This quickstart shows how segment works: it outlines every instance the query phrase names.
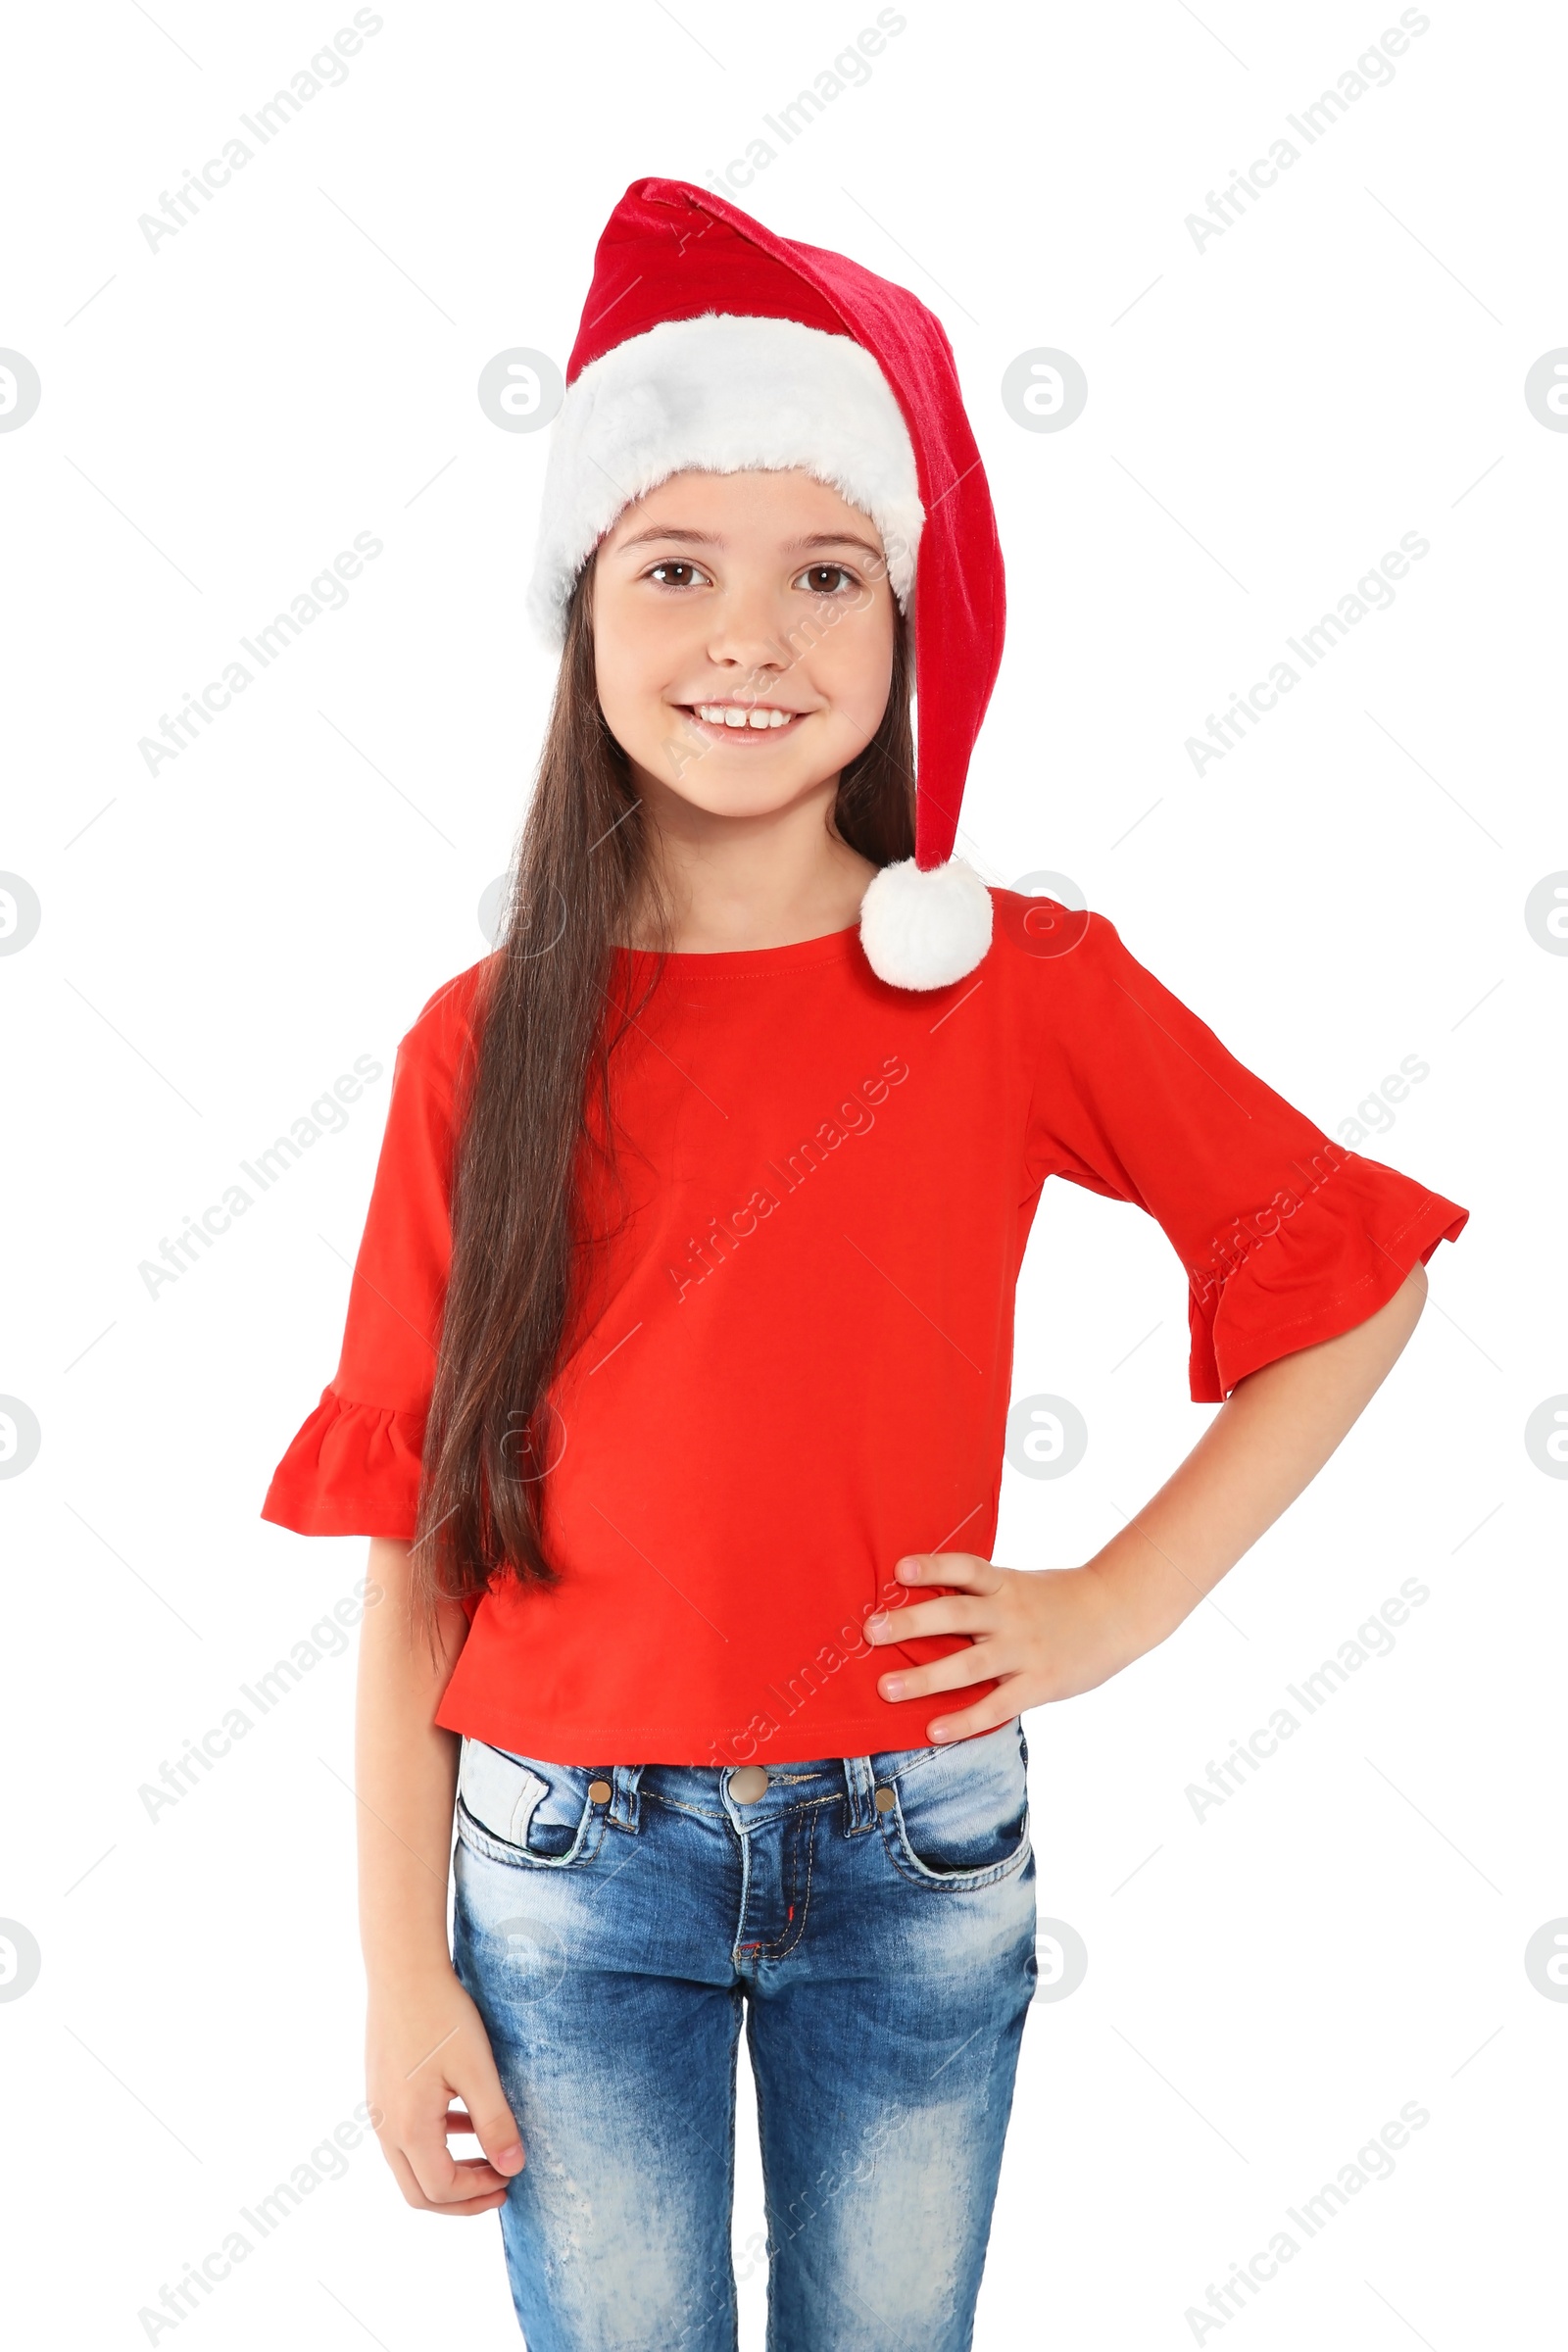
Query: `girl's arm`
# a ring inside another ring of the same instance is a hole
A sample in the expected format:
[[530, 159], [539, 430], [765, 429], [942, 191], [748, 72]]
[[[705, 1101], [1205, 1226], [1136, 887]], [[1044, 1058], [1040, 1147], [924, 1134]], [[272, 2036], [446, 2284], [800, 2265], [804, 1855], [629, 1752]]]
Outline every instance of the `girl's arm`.
[[927, 1635], [968, 1633], [972, 1643], [925, 1666], [899, 1665], [877, 1685], [889, 1699], [941, 1692], [1001, 1676], [997, 1689], [968, 1709], [932, 1716], [927, 1730], [933, 1741], [984, 1733], [1027, 1708], [1091, 1690], [1166, 1638], [1311, 1481], [1354, 1423], [1404, 1348], [1426, 1301], [1426, 1271], [1419, 1262], [1383, 1307], [1350, 1330], [1265, 1365], [1240, 1382], [1190, 1454], [1142, 1510], [1081, 1568], [1028, 1572], [1007, 1569], [966, 1554], [918, 1554], [896, 1565], [900, 1583], [956, 1586], [955, 1595], [896, 1607], [866, 1622], [872, 1642], [904, 1642]]
[[[411, 1544], [379, 1537], [370, 1544], [368, 1590], [382, 1598], [362, 1620], [357, 1711], [357, 1762], [361, 1933], [368, 1983], [367, 2062], [368, 2097], [382, 2148], [409, 2204], [426, 2210], [468, 2215], [495, 2209], [524, 2159], [517, 2129], [503, 2092], [482, 2020], [452, 1968], [447, 1936], [447, 1896], [459, 1747], [457, 1736], [435, 1726], [434, 1715], [468, 1628], [465, 1612], [454, 1604], [439, 1614], [435, 1654], [416, 1625], [411, 1602]], [[472, 2131], [487, 2160], [454, 2160], [447, 2147], [447, 2132]]]

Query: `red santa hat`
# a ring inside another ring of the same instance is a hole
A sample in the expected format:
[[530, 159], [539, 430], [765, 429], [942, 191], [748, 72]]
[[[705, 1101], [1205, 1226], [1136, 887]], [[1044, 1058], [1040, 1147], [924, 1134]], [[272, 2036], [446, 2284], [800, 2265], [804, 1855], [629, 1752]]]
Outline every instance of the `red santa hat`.
[[582, 566], [623, 507], [677, 471], [802, 468], [830, 484], [877, 524], [895, 596], [912, 619], [918, 731], [915, 856], [879, 871], [862, 900], [860, 934], [867, 959], [882, 979], [905, 988], [944, 987], [974, 968], [991, 945], [992, 901], [979, 875], [953, 853], [968, 761], [1000, 665], [1004, 617], [1004, 570], [992, 504], [944, 328], [914, 295], [836, 253], [781, 238], [723, 199], [684, 182], [649, 177], [628, 188], [604, 229], [549, 458], [529, 611], [549, 642], [560, 646], [566, 606]]

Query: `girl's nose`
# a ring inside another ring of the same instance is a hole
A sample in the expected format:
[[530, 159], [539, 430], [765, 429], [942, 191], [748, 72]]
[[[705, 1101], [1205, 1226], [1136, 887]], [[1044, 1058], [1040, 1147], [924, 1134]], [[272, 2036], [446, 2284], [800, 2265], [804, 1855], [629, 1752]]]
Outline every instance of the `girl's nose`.
[[722, 598], [714, 611], [708, 642], [708, 656], [714, 665], [775, 672], [787, 665], [790, 658], [773, 599], [767, 594], [733, 592]]

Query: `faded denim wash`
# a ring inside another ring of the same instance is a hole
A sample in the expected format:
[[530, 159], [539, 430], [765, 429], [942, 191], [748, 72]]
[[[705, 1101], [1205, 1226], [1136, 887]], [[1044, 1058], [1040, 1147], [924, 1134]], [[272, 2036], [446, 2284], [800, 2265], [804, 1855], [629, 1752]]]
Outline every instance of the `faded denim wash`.
[[514, 2300], [529, 2352], [736, 2352], [737, 2299], [731, 2249], [736, 2069], [743, 2011], [757, 2090], [767, 2220], [769, 2352], [965, 2352], [971, 2337], [1022, 2032], [1035, 1987], [1035, 1895], [1022, 1726], [1018, 1720], [960, 1743], [771, 1766], [756, 1801], [740, 1801], [731, 1771], [709, 1766], [564, 1766], [464, 1741], [458, 1816], [454, 1958], [483, 2016], [527, 2156], [500, 2215]]

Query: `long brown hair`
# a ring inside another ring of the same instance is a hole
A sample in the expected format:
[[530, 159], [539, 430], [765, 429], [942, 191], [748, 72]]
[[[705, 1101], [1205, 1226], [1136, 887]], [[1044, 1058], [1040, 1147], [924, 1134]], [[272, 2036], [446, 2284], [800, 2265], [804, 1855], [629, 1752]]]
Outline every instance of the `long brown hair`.
[[[477, 1016], [478, 1038], [458, 1102], [450, 1276], [427, 1427], [415, 1548], [416, 1588], [428, 1623], [439, 1600], [477, 1596], [500, 1570], [543, 1587], [560, 1582], [541, 1543], [541, 1482], [558, 1450], [547, 1393], [564, 1360], [600, 1235], [587, 1231], [581, 1212], [583, 1154], [594, 1154], [614, 1186], [610, 1065], [615, 1048], [657, 985], [671, 920], [650, 851], [649, 818], [597, 701], [590, 562], [571, 598], [561, 666], [532, 799], [520, 834], [505, 921]], [[833, 821], [846, 843], [879, 866], [913, 855], [913, 750], [906, 623], [898, 613], [889, 700], [875, 736], [840, 777]], [[612, 993], [614, 949], [635, 922], [655, 947], [637, 1002]]]

